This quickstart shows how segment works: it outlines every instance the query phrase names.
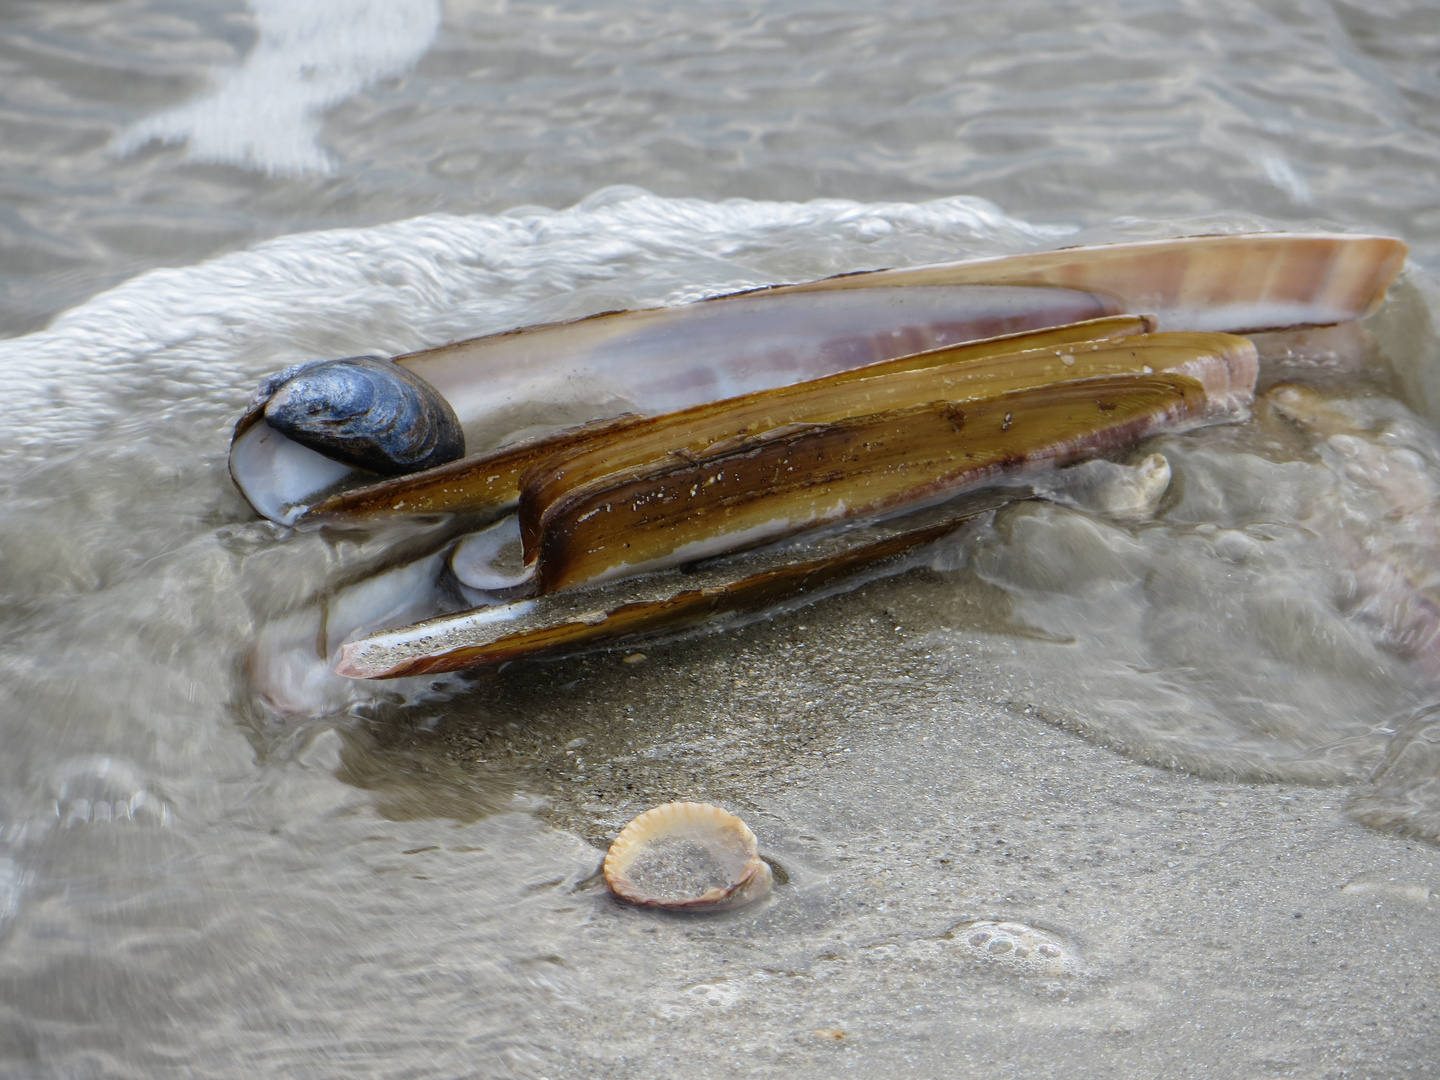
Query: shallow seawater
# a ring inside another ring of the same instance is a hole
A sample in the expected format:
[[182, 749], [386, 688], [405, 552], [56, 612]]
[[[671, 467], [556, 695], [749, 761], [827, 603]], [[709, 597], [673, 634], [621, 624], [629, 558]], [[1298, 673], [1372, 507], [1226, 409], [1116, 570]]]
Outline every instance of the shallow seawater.
[[[692, 9], [418, 1], [349, 5], [123, 0], [83, 6], [13, 4], [2, 14], [0, 348], [7, 392], [0, 428], [0, 1063], [13, 1077], [358, 1076], [1054, 1075], [1136, 1075], [1423, 1076], [1436, 1058], [1440, 809], [1440, 390], [1435, 285], [1436, 29], [1425, 5], [1265, 3], [738, 5]], [[1390, 232], [1413, 244], [1411, 266], [1361, 334], [1268, 341], [1261, 399], [1248, 423], [1147, 442], [1171, 470], [1163, 495], [1138, 512], [1075, 483], [976, 522], [898, 576], [722, 634], [378, 689], [255, 667], [257, 639], [316, 640], [308, 609], [321, 591], [367, 577], [409, 530], [335, 536], [256, 522], [225, 473], [229, 427], [262, 375], [301, 359], [408, 350], [525, 324], [854, 270], [1123, 238], [1261, 227], [1330, 227]], [[775, 869], [776, 889], [753, 909], [692, 918], [620, 907], [595, 882], [604, 847], [632, 816], [675, 798], [716, 802], [743, 815]], [[290, 709], [256, 691], [268, 679], [294, 691]]]

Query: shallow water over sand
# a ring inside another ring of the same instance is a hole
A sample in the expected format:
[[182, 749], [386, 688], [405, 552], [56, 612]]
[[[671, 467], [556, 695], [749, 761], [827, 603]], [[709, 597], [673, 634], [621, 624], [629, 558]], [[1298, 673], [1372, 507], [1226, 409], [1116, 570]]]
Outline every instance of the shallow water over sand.
[[[0, 1061], [15, 1076], [557, 1076], [859, 1073], [1112, 1076], [1116, 1059], [1161, 1075], [1424, 1075], [1433, 1060], [1440, 775], [1434, 585], [1440, 450], [1434, 299], [1435, 29], [1427, 9], [1292, 4], [899, 6], [572, 9], [544, 5], [399, 4], [338, 38], [253, 8], [136, 1], [81, 9], [36, 4], [4, 15], [3, 270], [4, 370], [0, 811]], [[1155, 441], [1173, 476], [1153, 513], [1124, 515], [1073, 499], [1013, 507], [971, 527], [905, 575], [724, 635], [483, 675], [379, 689], [318, 687], [318, 714], [280, 717], [253, 693], [246, 648], [388, 540], [340, 543], [255, 522], [224, 472], [229, 427], [261, 375], [299, 359], [407, 350], [528, 323], [859, 269], [1136, 236], [1302, 224], [1394, 232], [1414, 245], [1411, 267], [1361, 341], [1329, 339], [1266, 365], [1269, 392], [1248, 424]], [[784, 876], [761, 907], [690, 921], [617, 907], [590, 882], [603, 846], [634, 813], [671, 798], [712, 800], [743, 814]], [[268, 126], [245, 107], [261, 67], [280, 82], [319, 62], [319, 86]], [[209, 115], [206, 141], [144, 142], [179, 134]]]

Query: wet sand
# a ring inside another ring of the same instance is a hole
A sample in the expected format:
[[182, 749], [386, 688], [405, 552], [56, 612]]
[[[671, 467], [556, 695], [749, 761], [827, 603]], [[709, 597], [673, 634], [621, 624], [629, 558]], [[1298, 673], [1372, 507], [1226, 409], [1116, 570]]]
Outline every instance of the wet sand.
[[[643, 662], [622, 663], [623, 652], [509, 670], [483, 681], [487, 716], [456, 709], [429, 729], [403, 733], [389, 720], [347, 744], [342, 765], [382, 787], [378, 807], [400, 816], [421, 811], [432, 785], [416, 776], [452, 770], [450, 812], [464, 804], [456, 777], [504, 779], [545, 797], [543, 818], [588, 842], [551, 882], [531, 882], [535, 903], [562, 927], [546, 965], [569, 1000], [551, 1049], [550, 1075], [820, 1075], [840, 1069], [931, 1076], [1220, 1076], [1424, 1076], [1439, 1050], [1432, 974], [1440, 960], [1430, 890], [1440, 891], [1434, 847], [1366, 829], [1342, 814], [1347, 789], [1214, 782], [1134, 763], [1039, 719], [1033, 694], [994, 668], [914, 627], [935, 573], [920, 569], [831, 602], [721, 637], [647, 648]], [[639, 911], [616, 903], [591, 879], [605, 844], [634, 812], [677, 798], [716, 800], [743, 814], [787, 880], [758, 909], [692, 918]], [[966, 945], [966, 926], [981, 919], [1029, 923], [1063, 945], [1064, 967], [1020, 961]], [[444, 874], [463, 854], [442, 850], [423, 856], [426, 874]]]
[[[1020, 557], [980, 581], [926, 568], [730, 634], [481, 675], [467, 691], [409, 705], [349, 699], [317, 716], [276, 717], [256, 704], [244, 656], [267, 620], [300, 604], [345, 559], [313, 536], [282, 537], [254, 520], [225, 476], [229, 428], [258, 379], [287, 362], [401, 351], [530, 323], [866, 268], [1215, 229], [1338, 228], [1394, 233], [1412, 244], [1412, 272], [1380, 317], [1405, 399], [1420, 418], [1440, 416], [1434, 263], [1439, 246], [1434, 12], [1429, 6], [1143, 2], [983, 6], [936, 3], [676, 7], [391, 0], [380, 5], [119, 0], [83, 5], [16, 3], [0, 14], [0, 330], [8, 401], [0, 431], [0, 1075], [50, 1078], [782, 1076], [1428, 1078], [1440, 1057], [1436, 845], [1360, 825], [1353, 806], [1423, 681], [1337, 611], [1312, 559], [1257, 561], [1279, 625], [1317, 627], [1232, 677], [1272, 624], [1170, 642], [1181, 706], [1144, 740], [1144, 694], [1119, 704], [1135, 650], [1101, 648], [1124, 620], [1098, 592], [1032, 591], [1022, 612], [999, 595]], [[744, 815], [783, 879], [763, 906], [715, 918], [673, 917], [621, 907], [592, 881], [605, 844], [634, 813], [671, 798], [713, 799]], [[1168, 566], [1206, 568], [1190, 609], [1177, 588], [1171, 627], [1248, 610], [1228, 591], [1225, 519], [1212, 539], [1181, 535]], [[1435, 763], [1422, 740], [1383, 822], [1436, 835]], [[1136, 545], [1095, 521], [1060, 536]], [[1004, 944], [1042, 939], [1061, 951], [1041, 964]], [[1139, 562], [1092, 548], [1123, 585]], [[295, 19], [314, 11], [334, 25], [310, 35]], [[1180, 755], [1209, 779], [1157, 766]]]

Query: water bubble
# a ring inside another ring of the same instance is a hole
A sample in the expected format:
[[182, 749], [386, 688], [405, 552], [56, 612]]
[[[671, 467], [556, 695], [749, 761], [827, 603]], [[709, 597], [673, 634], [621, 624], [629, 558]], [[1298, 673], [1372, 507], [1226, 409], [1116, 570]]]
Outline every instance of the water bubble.
[[1243, 563], [1260, 551], [1259, 543], [1242, 532], [1227, 530], [1220, 533], [1213, 542], [1217, 555], [1230, 562], [1237, 564]]
[[57, 817], [65, 827], [124, 823], [167, 824], [171, 813], [168, 803], [134, 765], [119, 758], [104, 756], [84, 756], [68, 759], [56, 767], [51, 774], [49, 786]]
[[952, 935], [969, 954], [989, 962], [1000, 962], [1017, 965], [1022, 969], [1053, 973], [1071, 968], [1074, 962], [1073, 950], [1058, 934], [1023, 923], [1011, 921], [981, 920], [962, 927]]
[[659, 1003], [656, 1011], [663, 1019], [677, 1019], [713, 1010], [729, 1009], [738, 1003], [745, 995], [745, 979], [735, 982], [721, 979], [711, 983], [697, 983], [680, 989], [678, 993]]

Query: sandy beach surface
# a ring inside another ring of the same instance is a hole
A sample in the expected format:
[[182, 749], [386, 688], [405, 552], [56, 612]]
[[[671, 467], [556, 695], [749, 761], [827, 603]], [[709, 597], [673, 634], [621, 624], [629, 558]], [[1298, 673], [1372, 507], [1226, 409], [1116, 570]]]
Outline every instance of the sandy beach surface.
[[[1440, 720], [1436, 719], [1440, 457], [1436, 15], [1426, 3], [1133, 3], [630, 5], [381, 0], [109, 0], [88, 5], [12, 4], [0, 13], [0, 375], [0, 1073], [22, 1080], [140, 1077], [726, 1077], [735, 1076], [1423, 1078], [1440, 1058]], [[862, 269], [1138, 238], [1248, 229], [1331, 229], [1396, 234], [1412, 245], [1410, 266], [1364, 329], [1268, 352], [1260, 389], [1293, 382], [1325, 404], [1312, 423], [1268, 395], [1246, 423], [1149, 441], [1173, 472], [1165, 497], [1137, 518], [1056, 500], [1007, 506], [917, 557], [905, 573], [726, 632], [380, 688], [339, 679], [316, 653], [318, 598], [354, 579], [398, 533], [336, 536], [257, 521], [225, 471], [231, 426], [262, 376], [306, 359], [419, 349], [518, 326]], [[718, 802], [748, 821], [777, 879], [768, 899], [737, 912], [684, 918], [619, 905], [594, 877], [609, 840], [638, 812], [674, 798]]]

